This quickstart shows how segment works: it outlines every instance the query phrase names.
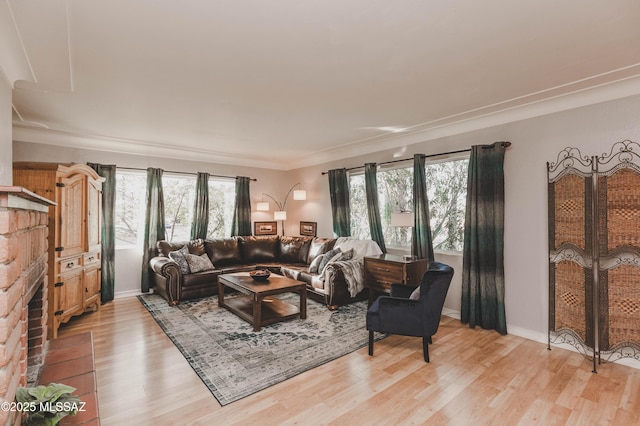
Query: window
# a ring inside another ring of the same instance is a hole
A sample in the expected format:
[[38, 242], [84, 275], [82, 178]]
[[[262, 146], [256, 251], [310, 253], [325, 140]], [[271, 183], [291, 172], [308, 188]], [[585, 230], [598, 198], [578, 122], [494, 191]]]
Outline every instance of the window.
[[[144, 231], [146, 188], [146, 172], [118, 170], [116, 174], [116, 198], [115, 213], [116, 249], [140, 247]], [[165, 208], [166, 239], [170, 241], [186, 241], [190, 239], [196, 181], [195, 176], [174, 175], [166, 174], [162, 177]], [[219, 238], [229, 236], [231, 232], [231, 228], [235, 198], [235, 181], [230, 179], [220, 179], [210, 178], [209, 185], [209, 221], [207, 237], [212, 238]]]
[[227, 179], [223, 180], [210, 178], [209, 183], [209, 219], [207, 233], [207, 237], [212, 238], [221, 238], [230, 236], [232, 224], [235, 199], [235, 181]]
[[[463, 242], [468, 159], [463, 159], [427, 164], [425, 168], [429, 201], [431, 227], [435, 250], [448, 250], [461, 251]], [[413, 167], [406, 167], [377, 171], [379, 205], [385, 244], [389, 247], [411, 247], [411, 228], [390, 226], [391, 213], [401, 211], [413, 211]], [[358, 238], [370, 238], [364, 177], [363, 173], [350, 176], [351, 235]]]
[[116, 248], [132, 248], [137, 246], [141, 246], [145, 209], [144, 209], [146, 185], [146, 174], [143, 172], [124, 172], [117, 169], [116, 176], [116, 189], [115, 212], [115, 242]]
[[164, 174], [162, 180], [165, 209], [166, 240], [171, 241], [186, 241], [190, 240], [191, 224], [193, 217], [193, 208], [195, 196], [195, 192], [196, 180], [195, 176], [184, 176], [170, 175]]

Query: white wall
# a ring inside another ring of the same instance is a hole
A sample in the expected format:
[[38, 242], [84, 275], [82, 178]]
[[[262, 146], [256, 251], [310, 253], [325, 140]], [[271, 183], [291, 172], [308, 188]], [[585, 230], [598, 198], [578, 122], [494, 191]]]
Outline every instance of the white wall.
[[[424, 142], [407, 146], [404, 154], [408, 159], [415, 153], [431, 154], [466, 148], [476, 144], [485, 144], [506, 140], [514, 143], [505, 154], [505, 253], [506, 311], [509, 332], [546, 342], [548, 309], [548, 276], [546, 162], [555, 161], [558, 152], [566, 146], [578, 146], [586, 156], [606, 152], [614, 142], [626, 139], [640, 141], [640, 95], [622, 99]], [[308, 200], [304, 202], [289, 200], [287, 207], [289, 219], [286, 224], [287, 234], [297, 235], [299, 220], [318, 222], [318, 236], [332, 236], [331, 215], [327, 176], [320, 173], [332, 168], [360, 166], [367, 162], [381, 162], [393, 159], [393, 150], [345, 159], [327, 164], [284, 172], [256, 169], [240, 171], [234, 167], [104, 153], [98, 154], [88, 151], [70, 150], [39, 145], [14, 143], [14, 160], [96, 162], [141, 167], [153, 166], [173, 170], [195, 171], [200, 170], [232, 175], [245, 174], [260, 179], [252, 185], [252, 203], [258, 202], [262, 191], [280, 198], [293, 183], [300, 182], [307, 191]], [[460, 278], [458, 274], [452, 286], [445, 307], [459, 311]], [[461, 270], [461, 258], [439, 256], [445, 263], [458, 264], [457, 270]], [[270, 220], [267, 216], [256, 220]]]
[[[548, 267], [546, 163], [555, 161], [560, 150], [568, 146], [579, 147], [585, 155], [597, 155], [609, 150], [614, 142], [629, 139], [640, 142], [640, 95], [497, 126], [406, 146], [404, 158], [410, 158], [415, 153], [431, 154], [467, 148], [477, 144], [488, 144], [497, 141], [511, 141], [512, 145], [505, 154], [505, 249], [506, 313], [509, 332], [546, 342], [548, 317]], [[333, 168], [361, 166], [366, 162], [380, 162], [392, 160], [394, 149], [377, 153], [292, 171], [290, 180], [304, 182], [308, 193], [313, 194], [312, 202], [302, 206], [298, 213], [307, 220], [319, 221], [319, 234], [331, 234], [331, 216], [327, 177], [320, 173]], [[445, 307], [460, 311], [459, 295], [461, 282], [458, 278], [452, 285]], [[445, 263], [458, 261], [461, 270], [461, 259], [449, 257]]]
[[12, 185], [13, 180], [12, 175], [12, 89], [11, 85], [0, 69], [0, 185]]

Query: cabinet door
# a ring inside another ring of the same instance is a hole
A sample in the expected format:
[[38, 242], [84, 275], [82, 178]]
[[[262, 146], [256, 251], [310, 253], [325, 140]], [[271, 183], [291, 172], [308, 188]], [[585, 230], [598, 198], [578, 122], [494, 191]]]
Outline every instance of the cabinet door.
[[66, 256], [78, 254], [85, 251], [85, 231], [86, 227], [85, 216], [85, 197], [86, 177], [80, 174], [76, 174], [66, 178], [59, 178], [57, 184], [59, 207], [58, 205], [59, 219], [57, 241], [56, 247], [62, 248], [55, 252], [60, 256]]
[[101, 183], [89, 178], [87, 188], [87, 229], [88, 251], [93, 251], [100, 250], [101, 238]]
[[61, 322], [66, 322], [72, 316], [82, 311], [83, 297], [82, 274], [82, 270], [78, 270], [71, 273], [61, 275], [58, 282], [54, 286], [54, 315], [59, 317]]
[[84, 289], [84, 309], [87, 309], [92, 306], [94, 310], [98, 308], [100, 303], [100, 269], [96, 267], [97, 268], [93, 268], [85, 270], [83, 279]]

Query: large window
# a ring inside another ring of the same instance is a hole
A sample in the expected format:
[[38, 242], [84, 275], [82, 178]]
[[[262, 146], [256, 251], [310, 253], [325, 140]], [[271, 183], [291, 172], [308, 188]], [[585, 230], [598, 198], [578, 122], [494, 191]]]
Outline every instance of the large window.
[[146, 174], [143, 172], [124, 172], [117, 169], [116, 176], [116, 189], [115, 212], [115, 242], [116, 248], [132, 248], [137, 246], [141, 246], [145, 209]]
[[[146, 173], [142, 172], [118, 170], [116, 174], [116, 199], [115, 212], [116, 248], [124, 248], [141, 246], [142, 235], [144, 231], [146, 187]], [[162, 179], [165, 207], [166, 239], [170, 241], [188, 241], [190, 237], [196, 182], [195, 176], [165, 174]], [[209, 182], [209, 212], [208, 237], [212, 238], [229, 236], [231, 232], [231, 226], [235, 197], [235, 181], [228, 179], [219, 179], [211, 178]]]
[[212, 238], [221, 238], [230, 236], [232, 224], [235, 199], [235, 181], [227, 179], [223, 180], [211, 178], [209, 182], [209, 220], [208, 224], [207, 237]]
[[[430, 212], [430, 220], [435, 250], [444, 250], [461, 251], [463, 242], [468, 158], [427, 164], [425, 168]], [[411, 247], [411, 228], [391, 226], [391, 213], [396, 212], [413, 210], [413, 173], [412, 166], [385, 170], [381, 169], [377, 174], [379, 205], [385, 242], [388, 247]], [[366, 200], [364, 174], [355, 174], [350, 176], [351, 229], [353, 237], [370, 238]]]
[[187, 241], [190, 239], [191, 226], [193, 215], [193, 209], [195, 194], [196, 176], [170, 175], [164, 174], [162, 180], [165, 208], [166, 241]]

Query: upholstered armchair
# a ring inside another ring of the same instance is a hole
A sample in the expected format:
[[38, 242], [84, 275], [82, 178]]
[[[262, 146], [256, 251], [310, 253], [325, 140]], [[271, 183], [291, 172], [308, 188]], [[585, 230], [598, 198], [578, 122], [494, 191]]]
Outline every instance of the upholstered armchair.
[[432, 336], [437, 332], [446, 295], [454, 273], [453, 267], [437, 262], [432, 262], [423, 276], [419, 287], [413, 287], [401, 284], [392, 284], [390, 296], [379, 296], [368, 310], [366, 318], [366, 327], [369, 332], [369, 355], [373, 356], [374, 331], [383, 333], [422, 337], [423, 341], [423, 352], [425, 362], [429, 362], [428, 346], [432, 341]]

